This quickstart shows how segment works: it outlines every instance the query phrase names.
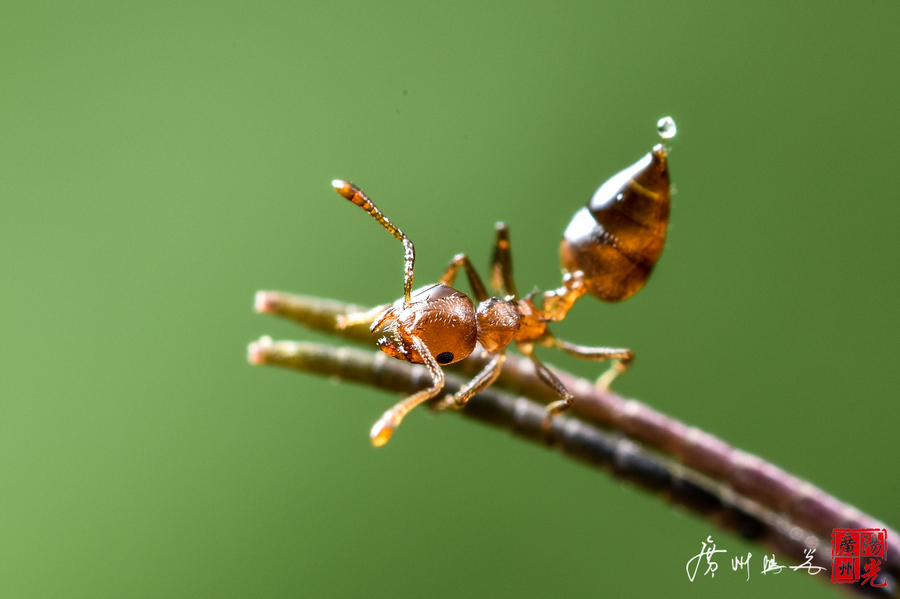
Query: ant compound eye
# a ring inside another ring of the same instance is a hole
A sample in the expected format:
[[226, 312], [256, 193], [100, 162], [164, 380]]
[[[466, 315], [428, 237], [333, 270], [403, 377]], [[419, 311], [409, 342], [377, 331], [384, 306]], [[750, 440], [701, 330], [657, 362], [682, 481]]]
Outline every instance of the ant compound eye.
[[441, 364], [450, 364], [453, 360], [454, 356], [452, 352], [442, 352], [436, 356], [436, 361]]

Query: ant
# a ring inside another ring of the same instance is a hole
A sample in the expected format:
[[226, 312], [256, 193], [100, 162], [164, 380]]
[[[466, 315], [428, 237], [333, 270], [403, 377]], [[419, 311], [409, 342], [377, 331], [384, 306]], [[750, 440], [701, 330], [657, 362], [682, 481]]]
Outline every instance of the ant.
[[[493, 383], [501, 371], [507, 347], [514, 342], [520, 351], [532, 361], [539, 377], [562, 398], [548, 405], [543, 427], [549, 433], [551, 418], [570, 407], [574, 398], [555, 375], [533, 354], [535, 345], [553, 347], [585, 360], [615, 360], [596, 384], [606, 389], [617, 376], [625, 372], [635, 357], [631, 350], [622, 348], [586, 347], [558, 339], [548, 330], [548, 323], [563, 320], [576, 301], [588, 292], [609, 303], [627, 299], [643, 287], [663, 249], [669, 216], [670, 192], [666, 147], [661, 143], [639, 161], [609, 179], [577, 213], [567, 227], [559, 251], [564, 274], [561, 288], [545, 292], [536, 303], [537, 290], [519, 299], [512, 273], [508, 227], [498, 222], [490, 273], [492, 288], [506, 292], [504, 297], [490, 296], [466, 254], [455, 255], [438, 283], [412, 292], [415, 257], [414, 244], [358, 187], [341, 179], [331, 182], [338, 193], [367, 212], [405, 246], [404, 296], [392, 305], [382, 305], [364, 313], [351, 314], [338, 319], [338, 328], [370, 322], [372, 334], [382, 334], [376, 345], [389, 356], [428, 367], [433, 384], [394, 405], [374, 425], [369, 436], [376, 447], [386, 444], [408, 411], [438, 395], [445, 384], [442, 367], [469, 357], [478, 343], [491, 358], [483, 370], [456, 393], [438, 402], [437, 409], [457, 409], [463, 407], [471, 397]], [[477, 306], [466, 295], [452, 287], [460, 268], [465, 271]], [[675, 123], [668, 117], [660, 120], [657, 128], [664, 141], [675, 134]]]

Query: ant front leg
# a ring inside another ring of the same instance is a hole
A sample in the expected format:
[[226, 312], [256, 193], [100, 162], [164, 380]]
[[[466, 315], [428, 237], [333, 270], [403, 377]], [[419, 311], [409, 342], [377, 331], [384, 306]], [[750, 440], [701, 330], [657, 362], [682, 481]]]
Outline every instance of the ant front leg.
[[553, 345], [572, 356], [577, 358], [594, 361], [600, 361], [609, 359], [614, 360], [606, 372], [599, 377], [595, 384], [600, 390], [608, 390], [613, 381], [628, 369], [634, 359], [634, 354], [630, 349], [601, 347], [587, 347], [566, 342], [554, 338]]
[[478, 302], [482, 302], [488, 298], [483, 282], [466, 254], [460, 253], [453, 258], [438, 283], [452, 288], [461, 265], [464, 268], [471, 287], [473, 294]]
[[[491, 286], [494, 291], [504, 290], [507, 295], [518, 297], [517, 291], [512, 272], [512, 267], [508, 227], [502, 221], [495, 224], [496, 236], [491, 266]], [[489, 298], [483, 283], [475, 270], [466, 254], [458, 254], [452, 259], [439, 283], [452, 287], [460, 266], [464, 268], [477, 301], [481, 302]]]
[[405, 415], [414, 408], [437, 395], [444, 386], [444, 377], [443, 372], [423, 341], [417, 337], [412, 337], [411, 342], [414, 348], [421, 356], [432, 377], [433, 381], [431, 386], [418, 392], [396, 404], [387, 411], [383, 415], [373, 426], [370, 433], [371, 442], [374, 446], [379, 447], [387, 443], [396, 429], [400, 424]]

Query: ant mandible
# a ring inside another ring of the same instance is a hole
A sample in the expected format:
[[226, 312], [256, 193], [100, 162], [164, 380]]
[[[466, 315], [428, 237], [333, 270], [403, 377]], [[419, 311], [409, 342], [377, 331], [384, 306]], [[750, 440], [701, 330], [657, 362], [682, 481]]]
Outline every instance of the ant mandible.
[[[570, 407], [574, 398], [559, 380], [534, 354], [535, 345], [557, 348], [577, 358], [600, 361], [614, 358], [612, 366], [596, 382], [604, 389], [629, 366], [635, 356], [630, 349], [580, 346], [555, 338], [548, 328], [548, 323], [563, 320], [576, 301], [587, 292], [607, 302], [625, 300], [643, 287], [662, 251], [669, 217], [670, 191], [665, 145], [659, 143], [641, 160], [612, 177], [597, 190], [590, 201], [576, 213], [565, 232], [559, 251], [564, 274], [561, 288], [542, 293], [541, 302], [535, 302], [537, 290], [519, 299], [512, 273], [508, 227], [498, 222], [491, 269], [491, 287], [505, 291], [505, 297], [490, 297], [466, 254], [456, 254], [438, 283], [412, 293], [415, 253], [413, 242], [381, 212], [356, 185], [337, 179], [332, 184], [339, 194], [362, 208], [403, 244], [405, 252], [404, 297], [393, 304], [339, 318], [338, 327], [371, 322], [372, 334], [383, 334], [376, 343], [387, 355], [416, 364], [424, 364], [432, 376], [432, 385], [397, 403], [376, 422], [370, 434], [373, 445], [384, 446], [409, 411], [439, 394], [445, 382], [441, 366], [458, 362], [472, 353], [478, 343], [491, 358], [481, 372], [454, 394], [439, 402], [438, 409], [461, 408], [474, 395], [493, 383], [501, 371], [507, 346], [514, 342], [520, 351], [532, 361], [539, 377], [562, 398], [548, 405], [544, 425], [547, 431], [552, 417]], [[461, 266], [465, 271], [477, 304], [452, 287]], [[667, 116], [657, 124], [663, 140], [675, 135], [675, 123]]]

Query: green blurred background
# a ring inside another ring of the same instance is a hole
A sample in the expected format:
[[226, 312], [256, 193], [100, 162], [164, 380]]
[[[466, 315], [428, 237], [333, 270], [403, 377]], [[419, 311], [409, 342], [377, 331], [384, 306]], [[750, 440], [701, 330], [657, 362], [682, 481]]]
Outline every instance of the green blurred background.
[[[433, 282], [453, 254], [464, 250], [486, 267], [495, 221], [509, 222], [519, 286], [558, 286], [557, 244], [570, 217], [604, 179], [635, 161], [656, 142], [656, 119], [671, 114], [680, 127], [669, 157], [676, 193], [667, 249], [647, 289], [619, 306], [584, 299], [554, 331], [575, 343], [631, 346], [639, 359], [616, 388], [799, 474], [894, 526], [900, 525], [898, 457], [897, 194], [898, 3], [872, 2], [731, 5], [710, 2], [456, 3], [4, 3], [0, 11], [0, 162], [3, 335], [0, 347], [0, 597], [650, 596], [689, 597], [830, 596], [834, 590], [800, 572], [761, 577], [763, 552], [626, 485], [474, 422], [418, 410], [384, 450], [369, 446], [368, 427], [397, 398], [373, 390], [246, 364], [246, 344], [259, 337], [322, 340], [319, 336], [251, 310], [256, 289], [280, 289], [374, 305], [401, 295], [401, 248], [382, 229], [332, 191], [331, 178], [348, 178], [364, 188], [418, 245], [417, 283]], [[722, 558], [717, 577], [688, 582], [684, 565], [710, 533], [729, 556], [753, 552], [749, 582]], [[593, 377], [599, 367], [544, 352], [547, 361]]]

